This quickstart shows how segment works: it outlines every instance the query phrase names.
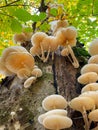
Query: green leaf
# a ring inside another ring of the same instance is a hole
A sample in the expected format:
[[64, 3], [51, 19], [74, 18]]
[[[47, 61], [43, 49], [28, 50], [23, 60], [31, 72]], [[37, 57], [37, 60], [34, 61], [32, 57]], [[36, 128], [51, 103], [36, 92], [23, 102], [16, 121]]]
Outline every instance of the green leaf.
[[56, 8], [52, 8], [50, 11], [50, 14], [54, 16], [57, 16], [58, 14], [58, 12]]
[[24, 9], [18, 9], [14, 11], [13, 10], [13, 15], [19, 19], [21, 21], [26, 22], [32, 19], [32, 15]]
[[39, 18], [41, 21], [45, 19], [46, 17], [46, 13], [41, 12], [39, 15]]
[[35, 14], [33, 16], [32, 14], [32, 19], [35, 23], [36, 22], [40, 21], [39, 16]]
[[22, 31], [22, 27], [21, 23], [17, 20], [16, 19], [12, 19], [11, 24], [10, 26], [13, 32], [17, 32], [18, 33]]

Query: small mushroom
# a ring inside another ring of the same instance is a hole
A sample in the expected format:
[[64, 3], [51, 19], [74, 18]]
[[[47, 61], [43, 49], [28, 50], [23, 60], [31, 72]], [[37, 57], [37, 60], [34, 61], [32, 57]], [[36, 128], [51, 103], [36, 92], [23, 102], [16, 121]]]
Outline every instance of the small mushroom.
[[87, 64], [83, 66], [81, 70], [81, 74], [83, 74], [89, 72], [96, 72], [98, 75], [98, 64]]
[[46, 114], [41, 114], [38, 118], [38, 120], [40, 124], [43, 124], [43, 121], [47, 116], [52, 115], [56, 115], [67, 116], [67, 111], [62, 109], [53, 109], [55, 110], [51, 110], [45, 113]]
[[24, 88], [28, 88], [32, 85], [31, 84], [35, 83], [36, 79], [36, 77], [31, 77], [27, 79], [24, 83]]
[[69, 102], [69, 106], [73, 109], [81, 112], [85, 123], [85, 130], [89, 130], [89, 125], [87, 116], [86, 111], [86, 110], [90, 110], [94, 108], [95, 104], [94, 100], [92, 98], [88, 97], [77, 97], [73, 99]]
[[81, 93], [83, 93], [89, 91], [97, 91], [98, 89], [98, 83], [91, 83], [86, 85], [82, 88]]
[[77, 79], [79, 83], [84, 84], [93, 83], [97, 81], [98, 79], [98, 74], [94, 72], [89, 72], [85, 73], [79, 76], [78, 79]]
[[60, 130], [66, 128], [68, 128], [72, 126], [72, 121], [69, 117], [57, 115], [50, 115], [52, 116], [47, 116], [43, 121], [43, 126], [48, 129], [55, 130]]
[[92, 63], [97, 64], [98, 64], [98, 55], [94, 55], [90, 57], [88, 61], [88, 64], [94, 64]]
[[97, 38], [91, 42], [88, 48], [88, 51], [91, 56], [98, 54], [98, 38]]
[[[90, 125], [92, 121], [94, 122], [98, 122], [98, 114], [98, 109], [91, 111], [88, 116], [89, 120]], [[97, 124], [97, 125], [94, 129], [94, 130], [98, 130], [98, 123]]]
[[66, 100], [63, 96], [54, 94], [53, 95], [47, 96], [42, 102], [42, 106], [44, 109], [44, 110], [48, 111], [54, 109], [63, 109], [67, 107], [67, 101]]
[[41, 77], [42, 75], [42, 70], [38, 68], [34, 68], [32, 72], [32, 75], [36, 77]]

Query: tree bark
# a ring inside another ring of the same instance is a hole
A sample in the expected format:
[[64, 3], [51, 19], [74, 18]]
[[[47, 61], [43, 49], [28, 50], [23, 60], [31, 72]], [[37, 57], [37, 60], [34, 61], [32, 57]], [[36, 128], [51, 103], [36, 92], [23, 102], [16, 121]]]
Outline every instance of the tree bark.
[[[73, 67], [68, 59], [59, 55], [59, 53], [57, 53], [56, 52], [54, 61], [51, 61], [51, 57], [47, 63], [43, 63], [39, 60], [37, 58], [36, 63], [43, 72], [43, 76], [37, 80], [35, 84], [31, 85], [32, 86], [28, 89], [23, 88], [23, 81], [17, 78], [17, 76], [9, 77], [1, 84], [0, 97], [0, 126], [4, 125], [6, 129], [7, 130], [15, 130], [14, 125], [15, 122], [18, 120], [21, 126], [20, 130], [45, 130], [45, 129], [42, 125], [38, 123], [38, 117], [41, 113], [42, 114], [46, 112], [44, 111], [41, 104], [43, 99], [47, 96], [56, 93], [61, 95], [65, 97], [67, 101], [69, 101], [73, 98], [79, 95], [80, 94], [76, 91], [77, 89], [77, 83], [76, 76], [79, 71], [79, 69], [76, 69]], [[81, 114], [78, 112], [76, 112], [68, 107], [67, 108], [68, 112], [68, 116], [72, 118], [73, 122], [73, 126], [67, 130], [84, 130], [83, 125], [84, 127], [84, 125]], [[16, 115], [14, 119], [12, 120], [10, 113], [13, 111], [17, 112], [16, 113]]]

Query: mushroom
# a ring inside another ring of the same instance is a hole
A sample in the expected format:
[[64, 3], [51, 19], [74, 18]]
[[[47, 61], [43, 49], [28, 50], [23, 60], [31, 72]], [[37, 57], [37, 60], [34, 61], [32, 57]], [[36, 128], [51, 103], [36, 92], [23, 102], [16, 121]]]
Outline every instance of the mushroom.
[[43, 121], [47, 116], [52, 115], [56, 115], [67, 116], [67, 111], [62, 109], [53, 109], [55, 110], [51, 110], [45, 113], [46, 114], [41, 114], [38, 118], [38, 120], [40, 124], [43, 124]]
[[89, 97], [93, 99], [95, 103], [95, 105], [94, 109], [97, 108], [98, 108], [98, 99], [97, 101], [98, 97], [98, 92], [96, 91], [88, 91], [83, 93], [78, 97]]
[[57, 130], [60, 130], [66, 128], [68, 128], [72, 126], [72, 121], [69, 117], [57, 115], [50, 115], [52, 116], [47, 116], [43, 121], [43, 126], [48, 129], [55, 130], [53, 129]]
[[15, 33], [17, 34], [14, 34], [13, 39], [14, 43], [23, 43], [27, 41], [30, 41], [32, 34], [32, 32], [23, 32], [19, 34]]
[[34, 60], [34, 58], [32, 57], [33, 56], [28, 53], [22, 52], [24, 53], [18, 52], [20, 53], [14, 52], [10, 54], [6, 59], [5, 64], [8, 69], [12, 72], [17, 73], [19, 70], [24, 68], [28, 70], [32, 70], [32, 69], [35, 63]]
[[83, 74], [89, 72], [96, 72], [98, 75], [98, 64], [87, 64], [83, 66], [81, 70], [81, 74]]
[[33, 77], [33, 76], [29, 78], [24, 82], [24, 88], [28, 88], [32, 85], [31, 84], [35, 83], [36, 79], [36, 77]]
[[36, 77], [41, 77], [42, 75], [42, 70], [38, 68], [34, 68], [32, 72], [32, 75]]
[[90, 57], [88, 61], [88, 64], [93, 64], [91, 63], [98, 64], [98, 55], [94, 55]]
[[54, 36], [56, 32], [62, 28], [66, 28], [68, 25], [68, 21], [66, 20], [58, 20], [55, 25], [54, 24], [52, 31], [53, 29], [53, 31]]
[[[98, 122], [98, 114], [98, 109], [91, 111], [88, 116], [89, 120], [90, 125], [92, 121], [94, 122]], [[98, 123], [97, 124], [97, 125], [94, 129], [94, 130], [98, 130]]]
[[53, 95], [47, 96], [42, 102], [42, 106], [44, 109], [44, 110], [48, 111], [54, 109], [63, 109], [67, 107], [67, 101], [66, 100], [63, 96], [54, 94]]
[[86, 111], [86, 110], [90, 110], [94, 108], [95, 104], [94, 100], [92, 98], [88, 97], [77, 97], [73, 99], [69, 102], [69, 106], [73, 109], [78, 111], [81, 112], [85, 123], [85, 130], [89, 130], [89, 125], [87, 116]]
[[86, 85], [82, 88], [81, 93], [83, 93], [89, 91], [97, 91], [98, 89], [98, 83], [91, 83]]
[[91, 42], [88, 48], [88, 51], [91, 56], [98, 54], [98, 38], [97, 38]]
[[93, 83], [97, 81], [98, 79], [98, 74], [94, 72], [89, 72], [85, 73], [79, 76], [78, 79], [77, 79], [79, 83], [84, 84]]

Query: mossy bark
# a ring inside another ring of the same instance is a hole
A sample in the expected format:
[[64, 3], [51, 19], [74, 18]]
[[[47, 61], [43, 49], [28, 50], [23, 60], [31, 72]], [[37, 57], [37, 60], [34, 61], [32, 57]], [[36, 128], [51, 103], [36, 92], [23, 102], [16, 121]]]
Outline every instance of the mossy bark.
[[[55, 54], [55, 58], [54, 61], [51, 61], [51, 57], [50, 60], [46, 63], [44, 63], [37, 59], [36, 58], [36, 63], [43, 71], [43, 75], [41, 78], [37, 79], [36, 83], [32, 85], [31, 86], [29, 89], [25, 89], [23, 86], [24, 81], [17, 78], [17, 76], [9, 77], [1, 84], [0, 93], [0, 126], [4, 125], [6, 130], [14, 130], [14, 123], [18, 120], [21, 125], [21, 129], [19, 130], [45, 130], [45, 129], [42, 125], [38, 123], [38, 119], [37, 121], [39, 115], [45, 112], [43, 109], [41, 104], [43, 99], [47, 96], [53, 94], [57, 93], [65, 97], [67, 101], [69, 101], [73, 98], [79, 95], [76, 90], [77, 85], [76, 76], [79, 71], [79, 69], [75, 69], [72, 65], [67, 58], [63, 57], [58, 54]], [[67, 130], [83, 130], [83, 122], [81, 114], [72, 110], [69, 107], [67, 108], [68, 112], [68, 116], [71, 117], [74, 123], [72, 127]], [[16, 115], [14, 119], [12, 121], [10, 113], [13, 111], [17, 112], [16, 113]]]

